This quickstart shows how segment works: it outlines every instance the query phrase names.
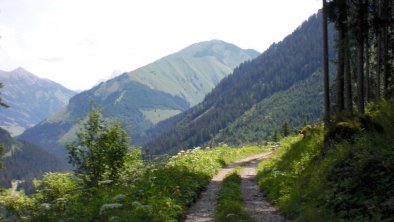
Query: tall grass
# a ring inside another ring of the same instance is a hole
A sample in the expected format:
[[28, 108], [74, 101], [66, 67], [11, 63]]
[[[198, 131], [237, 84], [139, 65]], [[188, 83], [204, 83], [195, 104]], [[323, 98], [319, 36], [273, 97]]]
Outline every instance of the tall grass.
[[271, 200], [289, 217], [299, 221], [394, 221], [394, 159], [394, 102], [383, 102], [371, 106], [367, 115], [371, 117], [372, 121], [384, 129], [378, 130], [367, 126], [360, 129], [352, 140], [342, 140], [332, 144], [328, 147], [323, 147], [324, 130], [322, 126], [313, 127], [305, 136], [300, 135], [284, 139], [280, 148], [273, 155], [272, 159], [262, 162], [259, 166], [258, 182], [260, 186]]

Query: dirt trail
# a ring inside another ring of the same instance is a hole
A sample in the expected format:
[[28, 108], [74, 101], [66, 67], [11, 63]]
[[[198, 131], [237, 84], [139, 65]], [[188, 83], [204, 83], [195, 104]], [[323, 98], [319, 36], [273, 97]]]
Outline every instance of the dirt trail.
[[287, 220], [280, 215], [276, 208], [272, 206], [273, 205], [266, 201], [259, 189], [256, 178], [257, 172], [257, 166], [260, 161], [258, 160], [254, 160], [249, 163], [241, 170], [240, 175], [242, 179], [241, 184], [241, 190], [246, 210], [253, 219], [254, 221], [259, 222], [287, 222]]
[[207, 187], [207, 190], [202, 193], [200, 198], [189, 210], [185, 222], [210, 222], [214, 221], [214, 215], [216, 208], [216, 200], [221, 183], [226, 176], [233, 171], [236, 167], [252, 161], [257, 163], [264, 159], [268, 158], [272, 152], [266, 152], [256, 155], [252, 156], [236, 161], [229, 165], [221, 169], [217, 175], [213, 177], [210, 183]]

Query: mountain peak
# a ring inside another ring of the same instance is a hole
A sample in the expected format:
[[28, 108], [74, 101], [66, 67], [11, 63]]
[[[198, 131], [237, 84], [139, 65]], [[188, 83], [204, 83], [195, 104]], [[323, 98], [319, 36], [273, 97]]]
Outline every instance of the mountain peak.
[[233, 44], [226, 42], [222, 40], [212, 39], [214, 40], [199, 42], [191, 45], [187, 47], [172, 55], [173, 57], [194, 58], [210, 57], [214, 57], [220, 61], [224, 64], [228, 65], [233, 64], [237, 62], [239, 57], [244, 57], [244, 60], [257, 57], [260, 53], [255, 50], [245, 50]]
[[0, 127], [2, 127], [8, 131], [14, 136], [20, 134], [23, 130], [32, 126], [58, 111], [68, 103], [69, 98], [76, 94], [72, 91], [67, 89], [55, 82], [45, 79], [43, 79], [31, 73], [23, 68], [20, 67], [11, 71], [0, 71], [0, 81], [5, 85], [1, 92], [2, 99], [11, 107], [8, 109], [3, 109], [0, 115]]
[[21, 73], [27, 73], [31, 74], [31, 73], [22, 67], [19, 67], [15, 69], [10, 72]]
[[11, 71], [0, 71], [0, 75], [3, 80], [3, 81], [8, 80], [13, 82], [22, 80], [27, 82], [31, 84], [33, 84], [40, 79], [39, 77], [33, 74], [25, 69], [21, 67], [19, 67]]

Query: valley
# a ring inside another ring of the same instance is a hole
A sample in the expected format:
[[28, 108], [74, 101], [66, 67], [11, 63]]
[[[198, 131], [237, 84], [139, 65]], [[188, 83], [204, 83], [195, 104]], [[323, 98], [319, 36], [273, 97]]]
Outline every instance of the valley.
[[[84, 3], [70, 7], [69, 3], [47, 4], [49, 12], [72, 12], [75, 20], [85, 25], [66, 40], [59, 35], [56, 44], [48, 38], [47, 45], [40, 44], [40, 38], [8, 40], [11, 31], [0, 26], [0, 32], [6, 31], [6, 38], [0, 50], [0, 58], [10, 65], [18, 61], [36, 70], [52, 68], [58, 75], [73, 66], [72, 81], [87, 81], [95, 71], [97, 79], [107, 70], [125, 70], [124, 65], [135, 65], [150, 58], [159, 58], [126, 72], [111, 71], [117, 75], [77, 93], [49, 80], [36, 76], [23, 68], [0, 72], [0, 221], [8, 222], [63, 221], [143, 222], [206, 221], [228, 222], [249, 221], [320, 221], [325, 222], [394, 221], [394, 139], [394, 40], [394, 3], [384, 0], [323, 0], [318, 11], [260, 53], [219, 39], [196, 42], [205, 33], [226, 33], [217, 36], [246, 38], [250, 26], [262, 42], [261, 29], [269, 37], [275, 31], [263, 28], [267, 18], [278, 29], [290, 22], [292, 13], [301, 16], [303, 11], [295, 6], [308, 7], [301, 2], [288, 1], [275, 11], [274, 2], [257, 4], [273, 7], [268, 11], [263, 7], [257, 13], [260, 17], [256, 23], [256, 11], [249, 6], [246, 14], [237, 0], [218, 7], [214, 2], [198, 11], [205, 2], [192, 3], [157, 3], [161, 9], [139, 8], [143, 3], [95, 3], [87, 15]], [[174, 39], [188, 45], [161, 58], [156, 53], [174, 50]], [[41, 34], [51, 29], [44, 23], [32, 19], [32, 24], [42, 24]], [[94, 15], [103, 5], [107, 14]], [[43, 48], [36, 56], [32, 45]], [[79, 9], [84, 9], [83, 18], [78, 16]], [[141, 43], [147, 51], [138, 51]], [[131, 20], [129, 16], [144, 12]], [[5, 8], [19, 7], [8, 3]], [[71, 24], [68, 18], [60, 24]], [[237, 11], [230, 7], [237, 2]], [[97, 33], [97, 25], [104, 27]], [[115, 10], [112, 6], [125, 6]], [[66, 18], [60, 13], [58, 18]], [[26, 32], [25, 36], [35, 36]]]
[[37, 144], [45, 150], [62, 158], [67, 158], [67, 153], [63, 145], [75, 139], [74, 133], [78, 128], [78, 120], [84, 118], [89, 110], [91, 101], [97, 106], [101, 106], [104, 117], [110, 119], [117, 119], [121, 121], [123, 126], [128, 129], [128, 133], [133, 139], [133, 144], [142, 145], [146, 139], [146, 131], [161, 121], [186, 110], [201, 101], [207, 93], [236, 67], [241, 63], [257, 56], [259, 52], [252, 50], [243, 50], [232, 44], [217, 40], [197, 43], [145, 66], [102, 83], [89, 90], [80, 93], [73, 97], [64, 109], [29, 129], [20, 136], [21, 139]]

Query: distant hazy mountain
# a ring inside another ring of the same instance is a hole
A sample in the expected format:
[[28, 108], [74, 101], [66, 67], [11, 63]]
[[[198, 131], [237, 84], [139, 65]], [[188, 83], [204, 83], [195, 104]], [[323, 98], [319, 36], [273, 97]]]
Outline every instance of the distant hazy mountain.
[[160, 121], [175, 115], [202, 101], [205, 95], [211, 91], [215, 85], [241, 63], [256, 57], [259, 53], [253, 50], [244, 50], [234, 45], [218, 40], [211, 41], [194, 44], [180, 51], [145, 66], [102, 83], [87, 91], [81, 93], [72, 98], [66, 108], [22, 134], [21, 138], [37, 144], [51, 152], [64, 156], [65, 150], [62, 144], [73, 139], [75, 133], [78, 128], [77, 120], [86, 116], [89, 109], [89, 101], [94, 100], [96, 106], [102, 106], [104, 117], [118, 119], [126, 126], [131, 126], [129, 131], [136, 144], [145, 131]]
[[22, 68], [19, 68], [9, 72], [0, 71], [0, 82], [4, 83], [4, 88], [0, 91], [2, 99], [10, 106], [8, 109], [0, 109], [0, 126], [8, 131], [14, 136], [20, 134], [27, 128], [31, 127], [57, 112], [67, 104], [69, 99], [76, 93], [50, 80], [40, 78], [27, 71]]
[[30, 189], [32, 179], [39, 178], [46, 172], [54, 172], [63, 171], [67, 169], [70, 169], [68, 164], [62, 160], [30, 143], [12, 138], [10, 134], [5, 130], [0, 128], [0, 144], [5, 145], [5, 150], [2, 154], [2, 158], [1, 160], [4, 164], [4, 168], [0, 170], [0, 187], [10, 187], [11, 180], [24, 180], [28, 185], [23, 187]]

